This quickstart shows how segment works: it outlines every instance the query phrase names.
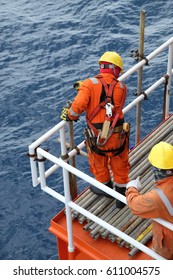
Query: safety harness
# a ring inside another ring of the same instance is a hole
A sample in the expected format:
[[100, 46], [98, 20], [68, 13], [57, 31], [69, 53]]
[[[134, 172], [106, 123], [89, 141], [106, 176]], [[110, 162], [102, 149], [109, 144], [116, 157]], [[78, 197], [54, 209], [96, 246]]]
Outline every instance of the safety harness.
[[[101, 75], [97, 75], [95, 78], [99, 79], [102, 84], [102, 91], [104, 90], [105, 92], [105, 96], [104, 100], [99, 103], [94, 109], [90, 115], [90, 116], [86, 116], [87, 124], [90, 129], [94, 134], [94, 138], [98, 140], [93, 142], [92, 143], [92, 150], [98, 154], [103, 155], [108, 152], [113, 152], [114, 155], [117, 155], [121, 153], [124, 149], [126, 145], [126, 138], [122, 145], [121, 145], [119, 149], [103, 150], [98, 148], [98, 146], [104, 146], [108, 140], [114, 132], [115, 127], [119, 119], [125, 100], [126, 95], [124, 93], [123, 95], [119, 109], [116, 113], [115, 108], [115, 106], [113, 106], [113, 97], [112, 97], [114, 90], [114, 88], [118, 82], [115, 78], [110, 85], [106, 83]], [[112, 109], [112, 113], [109, 117], [106, 113], [105, 120], [111, 121], [111, 123], [107, 139], [101, 143], [99, 142], [101, 133], [101, 131], [96, 128], [92, 122], [93, 118], [97, 115], [99, 111], [107, 106], [107, 104], [111, 104], [112, 106], [111, 111]]]

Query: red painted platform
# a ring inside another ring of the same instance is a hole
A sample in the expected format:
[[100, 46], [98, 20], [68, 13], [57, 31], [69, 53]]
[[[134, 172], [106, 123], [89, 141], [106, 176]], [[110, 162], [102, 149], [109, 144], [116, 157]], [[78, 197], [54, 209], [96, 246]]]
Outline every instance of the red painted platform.
[[[74, 259], [75, 260], [146, 260], [152, 259], [151, 257], [142, 252], [139, 252], [133, 257], [128, 256], [129, 251], [130, 250], [124, 247], [121, 248], [117, 243], [113, 243], [107, 239], [99, 238], [98, 240], [94, 240], [89, 234], [89, 232], [83, 230], [83, 225], [79, 224], [77, 220], [73, 220], [73, 233], [75, 250], [73, 254], [68, 254], [68, 242], [66, 224], [66, 217], [63, 210], [55, 216], [51, 221], [49, 231], [56, 236], [57, 242], [58, 251], [59, 259], [62, 260]], [[149, 242], [149, 246], [151, 245]]]

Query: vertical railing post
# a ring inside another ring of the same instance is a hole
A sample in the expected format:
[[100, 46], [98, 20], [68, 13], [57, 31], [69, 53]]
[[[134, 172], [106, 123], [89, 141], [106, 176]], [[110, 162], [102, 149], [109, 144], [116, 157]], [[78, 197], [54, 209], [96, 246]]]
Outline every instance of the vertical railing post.
[[[72, 199], [75, 199], [76, 198], [78, 193], [77, 188], [77, 183], [76, 176], [74, 174], [70, 173], [69, 172], [70, 184], [70, 191]], [[69, 122], [68, 123], [69, 140], [69, 143], [70, 147], [69, 145], [70, 150], [74, 149], [75, 148], [74, 139], [74, 126], [72, 121], [71, 121]], [[74, 155], [71, 159], [71, 165], [74, 167], [76, 167], [76, 160]], [[67, 105], [66, 103], [67, 108], [70, 108], [71, 104], [71, 101], [67, 101]]]
[[29, 151], [28, 156], [30, 156], [30, 163], [31, 169], [32, 183], [33, 187], [35, 187], [39, 184], [38, 179], [37, 168], [37, 164], [35, 160], [34, 153], [35, 155], [35, 149], [34, 149], [29, 146]]
[[[140, 31], [139, 48], [139, 61], [143, 59], [144, 51], [144, 29], [145, 15], [145, 11], [142, 10], [140, 13]], [[140, 134], [141, 116], [141, 102], [139, 102], [136, 107], [136, 138], [135, 143], [138, 144], [140, 140]], [[138, 80], [137, 95], [140, 95], [142, 92], [142, 83], [143, 67], [140, 67], [138, 71]]]
[[164, 118], [168, 117], [169, 113], [170, 101], [170, 94], [171, 84], [172, 76], [173, 60], [173, 43], [169, 45], [168, 58], [167, 72], [169, 79], [168, 77], [168, 81], [166, 87], [166, 94], [165, 101], [166, 99], [165, 106], [165, 114]]
[[[68, 239], [68, 245], [69, 259], [73, 259], [74, 249], [73, 235], [72, 222], [71, 209], [68, 205], [68, 201], [69, 203], [71, 200], [70, 187], [69, 176], [69, 172], [65, 168], [61, 168], [63, 169], [63, 173], [64, 191], [65, 198], [66, 216], [67, 229]], [[62, 155], [66, 155], [67, 151], [66, 144], [65, 130], [65, 126], [63, 126], [60, 130], [60, 137], [61, 149], [61, 153]]]
[[45, 173], [44, 160], [43, 156], [38, 153], [38, 164], [40, 176], [40, 180], [41, 188], [43, 191], [46, 186], [46, 180]]

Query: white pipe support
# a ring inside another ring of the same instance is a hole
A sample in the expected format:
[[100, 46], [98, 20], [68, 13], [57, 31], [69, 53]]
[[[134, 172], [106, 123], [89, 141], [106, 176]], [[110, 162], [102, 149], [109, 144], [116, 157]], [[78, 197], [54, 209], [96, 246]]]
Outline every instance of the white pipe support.
[[[64, 191], [65, 199], [66, 217], [67, 230], [68, 244], [68, 252], [74, 252], [74, 248], [73, 233], [72, 223], [71, 208], [68, 204], [71, 200], [70, 188], [69, 177], [69, 171], [65, 168], [63, 168], [63, 173]], [[62, 159], [59, 160], [63, 161]], [[69, 165], [68, 163], [67, 165]]]
[[68, 239], [68, 251], [70, 252], [74, 252], [74, 247], [73, 234], [72, 221], [71, 208], [68, 203], [71, 201], [70, 188], [69, 177], [69, 173], [67, 169], [65, 168], [63, 168], [63, 171], [64, 187], [65, 200], [66, 214], [67, 231]]
[[[145, 95], [143, 94], [140, 95], [129, 104], [122, 110], [124, 114], [128, 112], [130, 110], [136, 105], [137, 105], [137, 103], [141, 102], [145, 97]], [[162, 77], [150, 87], [145, 91], [145, 93], [148, 98], [148, 96], [149, 94], [159, 86], [165, 82], [165, 77]]]
[[[47, 178], [55, 172], [59, 167], [57, 164], [54, 164], [54, 165], [50, 167], [50, 168], [45, 171], [45, 177]], [[84, 141], [82, 142], [76, 147], [80, 149], [80, 154], [83, 156], [87, 157], [87, 153], [83, 152], [81, 149], [85, 146]], [[70, 158], [77, 154], [77, 149], [73, 148], [75, 149], [72, 150], [68, 153], [69, 157]], [[40, 183], [40, 177], [38, 177], [38, 183]]]
[[45, 192], [58, 200], [65, 204], [65, 197], [62, 195], [58, 193], [54, 190], [50, 188], [47, 186], [44, 188], [44, 192]]
[[38, 148], [39, 152], [40, 153], [45, 157], [51, 161], [59, 165], [63, 168], [67, 169], [67, 170], [75, 175], [80, 178], [103, 191], [107, 193], [113, 197], [116, 198], [126, 204], [127, 204], [126, 201], [125, 197], [117, 192], [109, 188], [105, 188], [105, 185], [99, 182], [93, 178], [79, 170], [62, 160], [63, 159], [58, 158], [51, 154], [40, 148]]
[[76, 150], [79, 149], [82, 156], [82, 153], [85, 157], [86, 155], [86, 154], [84, 151], [83, 154], [81, 150], [87, 145], [85, 145], [85, 141], [84, 141], [82, 142], [69, 152], [68, 151], [69, 158], [70, 158], [76, 155], [78, 151]]
[[46, 186], [46, 182], [45, 171], [44, 162], [44, 158], [40, 153], [39, 155], [39, 151], [37, 152], [38, 160], [38, 164], [40, 176], [40, 180], [41, 188], [43, 191]]
[[[69, 253], [74, 252], [74, 246], [73, 235], [72, 222], [71, 209], [69, 205], [68, 206], [69, 201], [71, 201], [70, 187], [69, 176], [69, 172], [67, 168], [63, 167], [63, 173], [64, 191], [65, 198], [66, 216], [67, 229], [68, 241], [68, 251], [71, 252]], [[60, 130], [60, 136], [61, 148], [61, 152], [62, 156], [66, 155], [67, 154], [67, 150], [65, 132], [65, 127], [63, 126]], [[61, 160], [60, 158], [60, 162], [63, 162], [62, 158]], [[66, 163], [68, 167], [69, 164]]]
[[63, 126], [60, 130], [60, 137], [61, 149], [61, 153], [63, 156], [67, 154], [66, 138], [65, 133], [65, 126]]
[[31, 156], [35, 154], [35, 149], [34, 149], [30, 147], [29, 148], [29, 155], [31, 155], [30, 158], [31, 174], [32, 178], [32, 183], [33, 187], [39, 186], [38, 185], [39, 183], [37, 171], [37, 164], [33, 157]]

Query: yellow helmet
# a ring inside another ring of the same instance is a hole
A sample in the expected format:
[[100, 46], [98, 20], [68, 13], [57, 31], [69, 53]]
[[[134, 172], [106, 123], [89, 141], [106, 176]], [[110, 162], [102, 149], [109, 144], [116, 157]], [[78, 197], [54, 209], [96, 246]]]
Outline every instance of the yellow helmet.
[[173, 169], [173, 147], [171, 144], [161, 141], [152, 148], [148, 157], [150, 163], [157, 168], [162, 169]]
[[109, 51], [106, 52], [101, 56], [99, 60], [99, 65], [102, 62], [106, 62], [111, 63], [117, 66], [121, 69], [121, 72], [123, 72], [123, 62], [121, 57], [118, 53]]

